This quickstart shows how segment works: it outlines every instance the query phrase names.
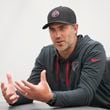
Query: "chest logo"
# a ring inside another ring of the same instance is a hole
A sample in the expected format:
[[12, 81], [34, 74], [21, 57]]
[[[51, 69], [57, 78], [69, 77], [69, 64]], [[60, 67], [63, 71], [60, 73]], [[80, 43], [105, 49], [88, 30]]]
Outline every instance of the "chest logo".
[[77, 61], [73, 62], [72, 63], [72, 69], [74, 72], [77, 68], [78, 70], [79, 64], [79, 62]]

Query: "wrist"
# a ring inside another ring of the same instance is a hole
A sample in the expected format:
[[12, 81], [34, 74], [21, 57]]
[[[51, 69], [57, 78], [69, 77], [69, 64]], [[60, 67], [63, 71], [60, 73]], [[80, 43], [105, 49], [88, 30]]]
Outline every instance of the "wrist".
[[48, 104], [51, 106], [53, 106], [55, 104], [56, 100], [56, 94], [55, 93], [51, 93], [53, 94], [52, 97], [47, 103]]

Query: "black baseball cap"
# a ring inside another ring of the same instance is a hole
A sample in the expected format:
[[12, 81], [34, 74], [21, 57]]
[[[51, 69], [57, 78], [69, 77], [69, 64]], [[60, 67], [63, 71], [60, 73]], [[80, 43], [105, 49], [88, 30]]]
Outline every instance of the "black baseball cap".
[[70, 8], [64, 6], [61, 6], [57, 7], [51, 10], [48, 15], [47, 20], [47, 24], [45, 24], [42, 28], [42, 29], [46, 29], [50, 24], [54, 23], [58, 23], [71, 24], [75, 24], [76, 22], [76, 16], [74, 11]]

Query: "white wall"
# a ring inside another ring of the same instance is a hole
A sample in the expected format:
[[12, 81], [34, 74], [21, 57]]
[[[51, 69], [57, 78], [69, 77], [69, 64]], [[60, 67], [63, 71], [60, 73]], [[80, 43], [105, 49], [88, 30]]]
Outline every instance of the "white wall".
[[[6, 78], [5, 76], [7, 72], [12, 72], [15, 80], [26, 79], [30, 74], [37, 56], [43, 46], [51, 43], [51, 41], [49, 35], [48, 30], [42, 30], [42, 26], [46, 23], [47, 15], [50, 10], [55, 7], [61, 5], [70, 6], [68, 7], [73, 8], [76, 13], [78, 21], [79, 27], [79, 33], [83, 34], [87, 34], [91, 36], [94, 39], [99, 41], [103, 43], [104, 46], [107, 53], [107, 56], [110, 56], [110, 35], [109, 31], [110, 27], [110, 11], [109, 13], [110, 7], [110, 0], [0, 0], [0, 82], [5, 81], [6, 83]], [[1, 89], [0, 91], [0, 101], [4, 101], [4, 100], [1, 94]]]

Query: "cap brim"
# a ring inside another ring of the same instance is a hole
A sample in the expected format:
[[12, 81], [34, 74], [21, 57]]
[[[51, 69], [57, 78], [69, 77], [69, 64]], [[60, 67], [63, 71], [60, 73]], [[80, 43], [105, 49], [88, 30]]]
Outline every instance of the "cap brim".
[[42, 27], [42, 29], [46, 29], [51, 23], [48, 23], [46, 24]]
[[48, 23], [43, 26], [42, 29], [44, 29], [48, 28], [48, 26], [54, 23], [58, 23], [67, 24], [74, 24], [72, 23], [71, 23], [63, 21], [55, 21]]

